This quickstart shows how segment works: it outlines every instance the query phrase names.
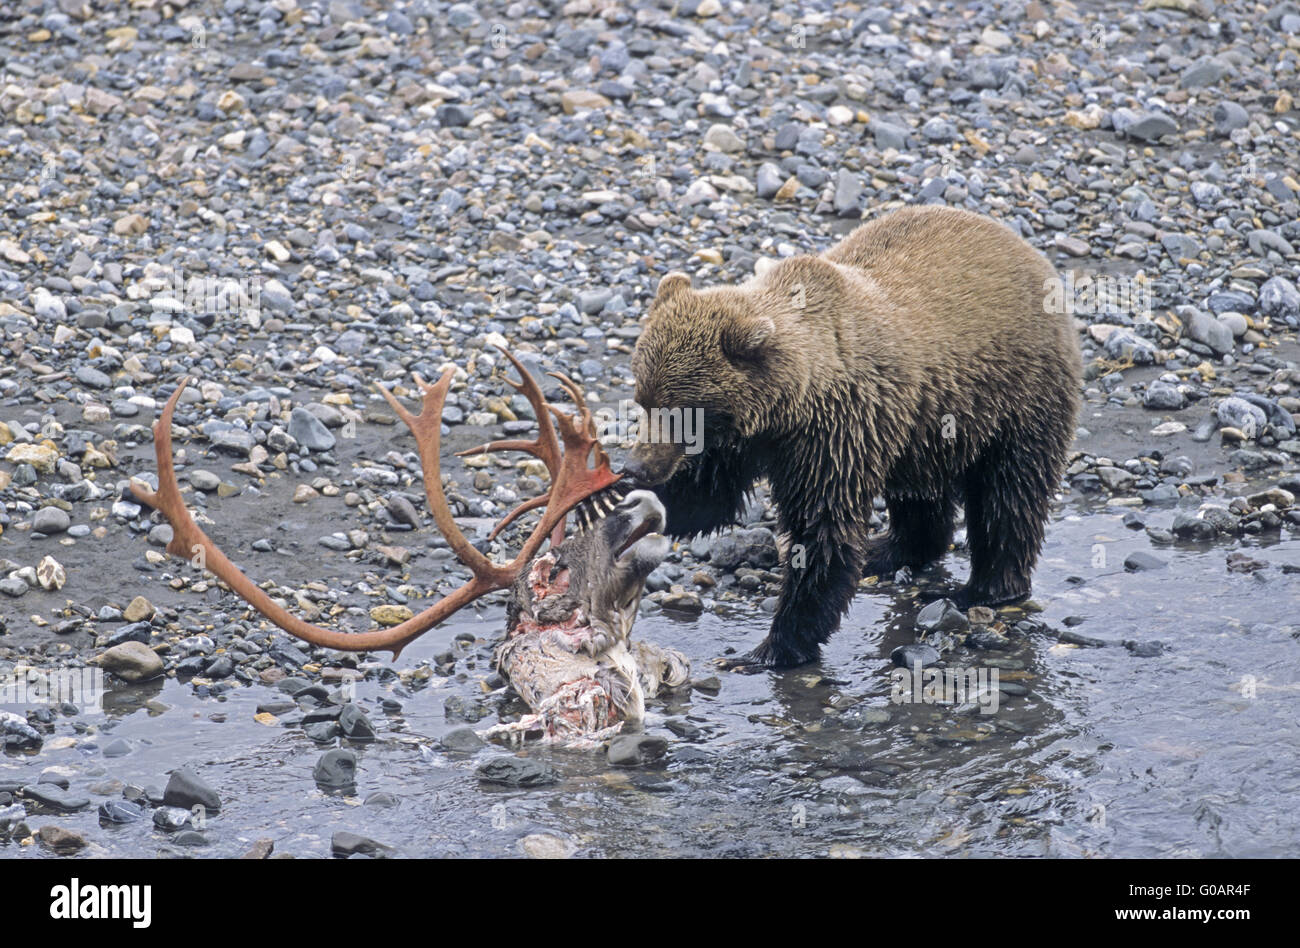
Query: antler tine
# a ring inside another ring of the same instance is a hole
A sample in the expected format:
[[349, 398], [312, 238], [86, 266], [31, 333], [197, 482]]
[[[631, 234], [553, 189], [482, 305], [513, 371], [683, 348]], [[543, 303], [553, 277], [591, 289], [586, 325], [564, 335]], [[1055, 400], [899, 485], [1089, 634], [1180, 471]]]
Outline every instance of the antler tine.
[[[457, 453], [457, 457], [467, 457], [500, 451], [519, 451], [533, 455], [544, 462], [551, 480], [551, 489], [539, 496], [519, 505], [498, 522], [489, 535], [489, 539], [494, 539], [511, 523], [527, 511], [548, 505], [563, 465], [564, 452], [549, 414], [554, 413], [562, 429], [568, 417], [549, 404], [533, 376], [513, 354], [503, 347], [493, 344], [505, 356], [520, 374], [520, 382], [505, 377], [506, 383], [526, 397], [533, 409], [539, 428], [537, 439], [531, 440], [514, 439], [494, 441]], [[557, 532], [552, 541], [557, 545], [562, 538], [562, 517], [554, 527]]]
[[584, 425], [590, 422], [591, 414], [585, 402], [585, 397], [581, 388], [569, 377], [565, 374], [560, 372], [551, 372], [547, 374], [558, 380], [573, 400], [577, 409], [577, 415], [582, 421]]
[[596, 436], [596, 429], [582, 389], [565, 374], [557, 372], [548, 373], [559, 380], [575, 403], [577, 409], [576, 413], [570, 414], [563, 413], [553, 405], [548, 405], [552, 412], [556, 414], [562, 433], [565, 437], [566, 450], [570, 447], [570, 440], [576, 445], [589, 441], [594, 447], [597, 468], [608, 464], [608, 456]]
[[186, 506], [178, 485], [172, 457], [171, 427], [175, 409], [190, 379], [182, 380], [153, 426], [160, 487], [156, 492], [138, 478], [131, 481], [131, 492], [138, 500], [163, 514], [173, 527], [173, 537], [166, 549], [176, 557], [200, 558], [203, 566], [278, 627], [312, 644], [348, 651], [389, 650], [395, 660], [406, 645], [481, 595], [511, 585], [522, 563], [497, 567], [468, 543], [455, 525], [441, 488], [438, 459], [442, 405], [455, 370], [449, 368], [437, 384], [430, 387], [417, 378], [424, 396], [421, 414], [411, 415], [385, 390], [383, 394], [416, 436], [424, 471], [425, 487], [435, 519], [449, 543], [473, 573], [471, 580], [412, 618], [390, 628], [354, 634], [322, 628], [302, 620], [280, 606], [228, 559], [198, 526]]
[[560, 467], [563, 453], [548, 411], [549, 405], [535, 379], [512, 353], [500, 346], [494, 345], [512, 364], [520, 374], [520, 382], [505, 377], [506, 383], [526, 397], [533, 409], [539, 428], [538, 437], [532, 441], [497, 442], [459, 453], [458, 456], [471, 456], [493, 450], [520, 450], [534, 455], [545, 462], [553, 480]]
[[431, 513], [438, 528], [463, 564], [470, 568], [475, 575], [491, 573], [498, 568], [472, 545], [458, 527], [452, 515], [442, 487], [440, 467], [440, 451], [442, 410], [455, 370], [449, 366], [436, 384], [430, 386], [417, 374], [415, 379], [422, 393], [421, 413], [413, 415], [401, 405], [392, 393], [377, 383], [375, 387], [411, 431], [415, 439], [421, 463], [424, 488]]

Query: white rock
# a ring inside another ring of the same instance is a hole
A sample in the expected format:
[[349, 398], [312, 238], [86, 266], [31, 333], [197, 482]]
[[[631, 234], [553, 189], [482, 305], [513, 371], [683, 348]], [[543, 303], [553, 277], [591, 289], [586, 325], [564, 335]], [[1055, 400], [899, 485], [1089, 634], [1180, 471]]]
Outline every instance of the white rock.
[[33, 302], [36, 315], [42, 319], [63, 321], [67, 316], [66, 307], [62, 300], [43, 288], [37, 288], [33, 294]]
[[744, 147], [744, 143], [731, 127], [723, 124], [714, 124], [709, 128], [704, 137], [705, 144], [710, 145], [725, 153], [732, 153], [741, 151]]

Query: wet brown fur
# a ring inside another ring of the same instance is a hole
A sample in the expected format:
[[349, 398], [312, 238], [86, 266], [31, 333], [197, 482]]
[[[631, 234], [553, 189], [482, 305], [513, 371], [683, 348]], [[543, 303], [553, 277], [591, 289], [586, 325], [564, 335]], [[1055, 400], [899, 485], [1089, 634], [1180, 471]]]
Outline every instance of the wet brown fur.
[[[932, 562], [947, 551], [956, 504], [965, 504], [972, 563], [971, 580], [957, 597], [962, 605], [1011, 601], [1027, 595], [1051, 498], [1059, 483], [1076, 420], [1081, 369], [1077, 338], [1069, 316], [1043, 306], [1054, 268], [1026, 242], [993, 219], [950, 208], [915, 206], [867, 222], [822, 255], [790, 257], [740, 286], [694, 290], [684, 275], [665, 276], [634, 354], [637, 400], [645, 407], [702, 407], [706, 422], [704, 451], [692, 459], [677, 445], [640, 445], [629, 458], [628, 471], [655, 488], [669, 511], [668, 533], [690, 536], [734, 523], [756, 478], [768, 476], [784, 532], [807, 555], [804, 569], [789, 567], [772, 631], [752, 657], [765, 664], [790, 665], [814, 659], [846, 610], [859, 577]], [[872, 498], [885, 495], [892, 525], [888, 537], [867, 541]]]

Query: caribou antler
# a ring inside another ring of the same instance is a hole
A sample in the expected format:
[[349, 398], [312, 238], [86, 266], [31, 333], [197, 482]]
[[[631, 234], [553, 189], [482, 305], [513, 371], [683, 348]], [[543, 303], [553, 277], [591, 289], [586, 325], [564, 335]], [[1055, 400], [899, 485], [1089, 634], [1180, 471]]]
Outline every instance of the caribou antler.
[[[536, 411], [540, 434], [534, 441], [512, 440], [495, 441], [458, 453], [459, 458], [496, 451], [515, 450], [529, 453], [542, 460], [550, 473], [552, 486], [549, 491], [518, 506], [498, 523], [488, 538], [493, 539], [522, 513], [544, 505], [549, 513], [560, 510], [553, 528], [560, 532], [552, 537], [552, 546], [557, 546], [562, 538], [565, 514], [589, 495], [573, 498], [558, 489], [570, 481], [581, 483], [585, 476], [599, 475], [605, 481], [597, 490], [611, 485], [621, 477], [610, 472], [608, 456], [597, 440], [593, 420], [580, 388], [563, 373], [547, 373], [559, 381], [574, 401], [577, 411], [573, 414], [565, 413], [545, 401], [536, 382], [512, 354], [500, 346], [496, 346], [512, 363], [521, 375], [521, 382], [516, 383], [507, 378], [507, 383], [526, 396]], [[562, 451], [548, 413], [536, 407], [540, 404], [555, 415], [563, 445]], [[595, 467], [587, 469], [588, 457], [594, 448]]]
[[[492, 537], [524, 511], [545, 506], [543, 515], [515, 558], [506, 564], [496, 564], [472, 545], [456, 524], [443, 491], [440, 474], [440, 428], [443, 407], [455, 370], [449, 367], [434, 386], [415, 376], [422, 393], [422, 410], [413, 416], [386, 388], [375, 386], [415, 436], [429, 507], [437, 526], [458, 558], [473, 573], [470, 581], [411, 618], [394, 627], [349, 634], [313, 625], [285, 610], [226, 557], [194, 521], [180, 492], [172, 457], [171, 428], [175, 408], [190, 379], [184, 379], [167, 402], [153, 429], [160, 487], [155, 492], [138, 479], [131, 479], [131, 492], [138, 500], [163, 514], [174, 529], [167, 550], [174, 555], [192, 559], [198, 556], [205, 568], [278, 627], [310, 643], [339, 650], [390, 650], [395, 660], [406, 645], [478, 597], [495, 590], [509, 588], [550, 536], [553, 546], [562, 541], [566, 514], [582, 501], [616, 482], [620, 476], [612, 473], [607, 456], [596, 439], [594, 425], [579, 388], [566, 377], [556, 374], [577, 405], [577, 415], [566, 414], [546, 402], [535, 380], [509, 352], [500, 349], [521, 374], [521, 383], [506, 380], [529, 400], [538, 418], [539, 434], [535, 441], [498, 441], [461, 453], [466, 456], [498, 450], [523, 450], [543, 460], [552, 478], [548, 492], [519, 506], [497, 525]], [[558, 440], [550, 415], [554, 414], [561, 434]], [[595, 466], [586, 464], [594, 448]]]

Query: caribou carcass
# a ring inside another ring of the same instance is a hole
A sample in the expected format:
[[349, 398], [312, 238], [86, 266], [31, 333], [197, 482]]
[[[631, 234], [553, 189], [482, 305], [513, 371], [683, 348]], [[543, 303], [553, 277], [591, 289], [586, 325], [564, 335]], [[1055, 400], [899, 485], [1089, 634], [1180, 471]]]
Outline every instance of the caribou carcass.
[[619, 500], [601, 498], [607, 507], [555, 551], [541, 554], [517, 580], [508, 612], [508, 638], [495, 651], [497, 666], [533, 711], [517, 722], [491, 727], [483, 736], [501, 742], [516, 743], [531, 739], [598, 740], [619, 731], [624, 721], [639, 722], [644, 716], [646, 697], [654, 697], [661, 687], [674, 688], [689, 680], [689, 663], [680, 652], [629, 639], [647, 577], [668, 552], [670, 541], [658, 532], [665, 522], [664, 508], [653, 492], [636, 490]]
[[[542, 460], [550, 473], [550, 489], [510, 512], [491, 532], [492, 539], [525, 511], [541, 509], [541, 517], [512, 561], [498, 564], [474, 547], [458, 528], [444, 494], [440, 471], [440, 429], [443, 406], [455, 372], [449, 367], [435, 385], [416, 378], [422, 393], [422, 411], [412, 415], [386, 388], [377, 388], [416, 438], [429, 510], [452, 551], [471, 572], [471, 580], [411, 618], [391, 628], [352, 633], [316, 626], [287, 611], [229, 560], [195, 522], [180, 491], [172, 458], [171, 425], [186, 380], [171, 395], [154, 427], [159, 488], [155, 491], [137, 478], [130, 483], [134, 497], [162, 514], [174, 529], [168, 552], [197, 561], [276, 626], [313, 645], [348, 651], [390, 651], [395, 660], [404, 647], [472, 601], [494, 590], [510, 590], [506, 639], [495, 652], [496, 665], [533, 712], [519, 721], [488, 729], [487, 737], [513, 742], [531, 739], [596, 740], [644, 717], [645, 697], [687, 681], [688, 665], [681, 653], [629, 640], [647, 575], [667, 553], [668, 540], [658, 533], [665, 520], [662, 504], [649, 491], [624, 491], [596, 437], [595, 426], [578, 385], [554, 372], [577, 408], [569, 414], [546, 402], [535, 380], [511, 354], [501, 349], [521, 375], [521, 381], [506, 380], [532, 404], [540, 427], [536, 440], [499, 440], [465, 452], [461, 456], [508, 450], [527, 452]], [[575, 530], [565, 532], [570, 513], [579, 521]]]

